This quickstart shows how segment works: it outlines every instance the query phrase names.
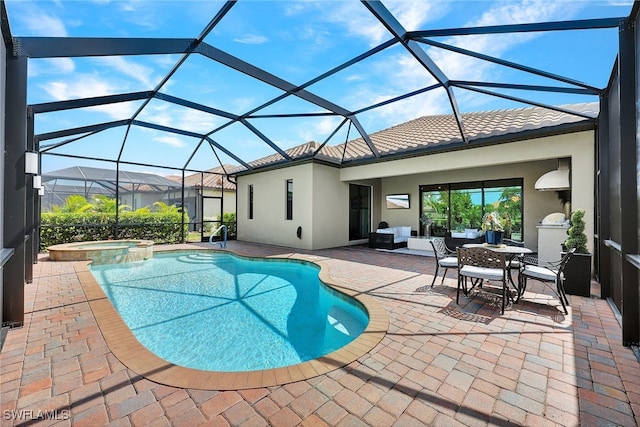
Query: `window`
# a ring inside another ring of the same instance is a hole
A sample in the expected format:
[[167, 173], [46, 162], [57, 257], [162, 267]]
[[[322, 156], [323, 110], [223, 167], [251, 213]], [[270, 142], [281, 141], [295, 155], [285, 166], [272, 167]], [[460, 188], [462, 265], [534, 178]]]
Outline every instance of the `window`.
[[[444, 236], [447, 231], [463, 231], [470, 228], [476, 229], [481, 227], [483, 215], [487, 212], [498, 211], [509, 215], [511, 222], [506, 230], [510, 238], [517, 240], [522, 240], [522, 189], [523, 183], [522, 179], [509, 179], [503, 180], [429, 185], [420, 186], [420, 193], [421, 209], [420, 214], [422, 230], [421, 235]], [[428, 224], [430, 233], [425, 228]]]
[[254, 195], [253, 190], [254, 190], [253, 185], [249, 185], [248, 188], [248, 219], [253, 219]]
[[293, 218], [293, 181], [292, 179], [288, 179], [287, 181], [286, 179], [286, 220], [292, 220]]

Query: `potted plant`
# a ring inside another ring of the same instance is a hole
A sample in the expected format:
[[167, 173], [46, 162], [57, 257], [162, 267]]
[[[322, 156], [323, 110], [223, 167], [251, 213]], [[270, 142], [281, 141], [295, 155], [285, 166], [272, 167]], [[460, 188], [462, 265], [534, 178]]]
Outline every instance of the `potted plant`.
[[503, 220], [502, 216], [498, 212], [494, 211], [493, 212], [485, 213], [482, 223], [482, 229], [485, 233], [485, 239], [487, 244], [494, 245], [501, 245], [504, 231]]
[[587, 237], [585, 233], [584, 210], [578, 209], [571, 214], [570, 221], [570, 226], [567, 232], [568, 237], [563, 244], [564, 251], [575, 248], [575, 252], [567, 264], [564, 271], [565, 280], [564, 287], [567, 294], [590, 297], [592, 255], [588, 252], [587, 245]]

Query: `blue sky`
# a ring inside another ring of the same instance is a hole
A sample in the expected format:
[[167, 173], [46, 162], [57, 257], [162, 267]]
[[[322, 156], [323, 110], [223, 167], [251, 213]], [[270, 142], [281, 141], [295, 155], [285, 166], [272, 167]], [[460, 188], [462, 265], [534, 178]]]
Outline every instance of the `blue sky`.
[[[302, 84], [392, 37], [359, 1], [245, 1], [239, 1], [207, 37], [205, 42], [294, 84]], [[14, 36], [97, 37], [159, 37], [196, 38], [224, 3], [219, 1], [7, 1], [10, 26]], [[547, 71], [602, 88], [606, 86], [617, 52], [617, 30], [618, 29], [480, 36], [441, 37], [433, 39]], [[152, 55], [135, 57], [32, 59], [29, 63], [28, 100], [30, 104], [154, 89], [182, 55]], [[632, 1], [509, 1], [382, 1], [407, 30], [415, 30], [628, 16]], [[433, 84], [434, 79], [398, 44], [309, 87], [309, 91], [351, 111]], [[161, 92], [241, 115], [279, 95], [283, 92], [199, 55], [191, 55]], [[189, 159], [199, 140], [133, 126], [121, 155], [121, 160], [180, 168], [206, 169], [219, 165], [209, 146], [204, 145]], [[424, 50], [450, 79], [549, 85], [563, 85], [553, 81], [421, 44]], [[365, 130], [371, 133], [423, 115], [452, 113], [444, 90], [439, 89], [357, 115]], [[314, 140], [322, 143], [336, 128], [343, 118], [329, 116], [309, 118], [250, 119], [250, 123], [283, 149]], [[36, 134], [128, 118], [140, 105], [140, 101], [36, 116]], [[153, 99], [137, 119], [205, 133], [224, 125], [229, 120]], [[214, 139], [247, 162], [274, 153], [273, 149], [238, 122], [214, 134]], [[118, 158], [126, 128], [120, 127], [63, 146], [55, 152], [108, 159]], [[458, 89], [453, 89], [462, 112], [522, 107], [527, 105]], [[598, 101], [596, 96], [501, 91], [505, 93], [549, 104], [561, 104]], [[324, 111], [321, 107], [291, 96], [260, 111], [264, 114]], [[107, 163], [43, 156], [43, 172], [78, 164], [111, 168]], [[336, 145], [358, 136], [352, 127], [347, 137], [345, 125], [329, 142]], [[176, 171], [130, 166], [128, 170], [152, 170], [167, 175]], [[217, 153], [222, 163], [237, 163], [222, 153]]]

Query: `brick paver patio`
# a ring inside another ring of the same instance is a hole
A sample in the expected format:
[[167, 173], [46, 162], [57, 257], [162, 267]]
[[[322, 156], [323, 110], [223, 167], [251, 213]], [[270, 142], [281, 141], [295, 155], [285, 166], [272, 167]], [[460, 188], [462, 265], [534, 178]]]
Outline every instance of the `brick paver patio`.
[[456, 283], [452, 271], [442, 285], [438, 279], [433, 289], [420, 289], [432, 281], [434, 258], [378, 252], [362, 247], [331, 249], [312, 252], [230, 241], [228, 249], [248, 256], [289, 255], [293, 252], [322, 256], [330, 267], [330, 276], [341, 285], [374, 297], [387, 310], [390, 323], [388, 333], [372, 351], [346, 366], [308, 380], [266, 388], [237, 391], [210, 391], [176, 388], [155, 383], [126, 368], [108, 349], [71, 262], [50, 262], [45, 255], [34, 268], [34, 281], [25, 288], [25, 326], [8, 331], [0, 355], [2, 425], [50, 425], [99, 426], [103, 425], [246, 426], [352, 426], [423, 425], [446, 426], [465, 425], [635, 426], [640, 409], [640, 365], [631, 349], [621, 346], [621, 328], [606, 300], [570, 296], [570, 315], [564, 316], [558, 303], [533, 285], [524, 300], [500, 314], [500, 309], [479, 298], [461, 298], [460, 305], [455, 303]]

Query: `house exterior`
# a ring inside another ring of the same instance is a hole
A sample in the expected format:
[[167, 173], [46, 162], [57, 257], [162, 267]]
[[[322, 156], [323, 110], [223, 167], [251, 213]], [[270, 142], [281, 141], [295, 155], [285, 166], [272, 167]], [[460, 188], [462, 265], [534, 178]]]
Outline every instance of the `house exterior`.
[[[190, 227], [193, 231], [200, 230], [203, 222], [210, 221], [214, 221], [224, 213], [236, 213], [236, 186], [234, 182], [230, 181], [227, 174], [236, 170], [237, 166], [227, 165], [210, 168], [207, 172], [190, 174], [184, 177], [184, 186], [185, 190], [184, 199], [184, 206], [188, 209], [190, 220]], [[167, 177], [179, 183], [182, 183], [182, 178], [176, 175]], [[175, 202], [182, 203], [181, 195], [177, 195]]]
[[[463, 123], [470, 140], [463, 142], [453, 116], [430, 116], [416, 119], [370, 135], [371, 140], [380, 154], [376, 158], [362, 139], [353, 140], [344, 145], [329, 147], [311, 142], [286, 151], [295, 161], [279, 165], [276, 156], [257, 160], [250, 165], [255, 168], [237, 173], [237, 205], [238, 239], [308, 249], [319, 249], [364, 243], [366, 233], [376, 230], [378, 222], [383, 220], [392, 226], [409, 225], [418, 233], [420, 229], [419, 190], [422, 185], [491, 181], [517, 178], [522, 180], [523, 225], [522, 239], [534, 252], [538, 246], [538, 224], [547, 215], [564, 209], [555, 191], [537, 191], [533, 186], [542, 175], [557, 168], [559, 159], [570, 159], [571, 189], [571, 209], [585, 209], [589, 249], [593, 249], [595, 136], [595, 118], [598, 113], [598, 104], [580, 104], [561, 108], [577, 112], [580, 116], [536, 107], [476, 113], [463, 114]], [[352, 209], [354, 185], [364, 190], [370, 207], [363, 210], [367, 229], [355, 239], [350, 231], [354, 221]], [[409, 194], [410, 209], [387, 209], [384, 196], [390, 194]], [[288, 204], [292, 214], [287, 220], [287, 195], [293, 200]], [[344, 151], [344, 161], [339, 164]]]
[[156, 202], [160, 201], [170, 204], [181, 195], [181, 184], [162, 176], [150, 173], [129, 171], [91, 167], [85, 166], [74, 166], [68, 168], [46, 172], [42, 178], [45, 189], [41, 202], [42, 211], [51, 211], [55, 205], [61, 206], [70, 195], [81, 195], [90, 201], [93, 196], [102, 195], [112, 198], [118, 197], [118, 204], [127, 206], [131, 210], [152, 206]]

